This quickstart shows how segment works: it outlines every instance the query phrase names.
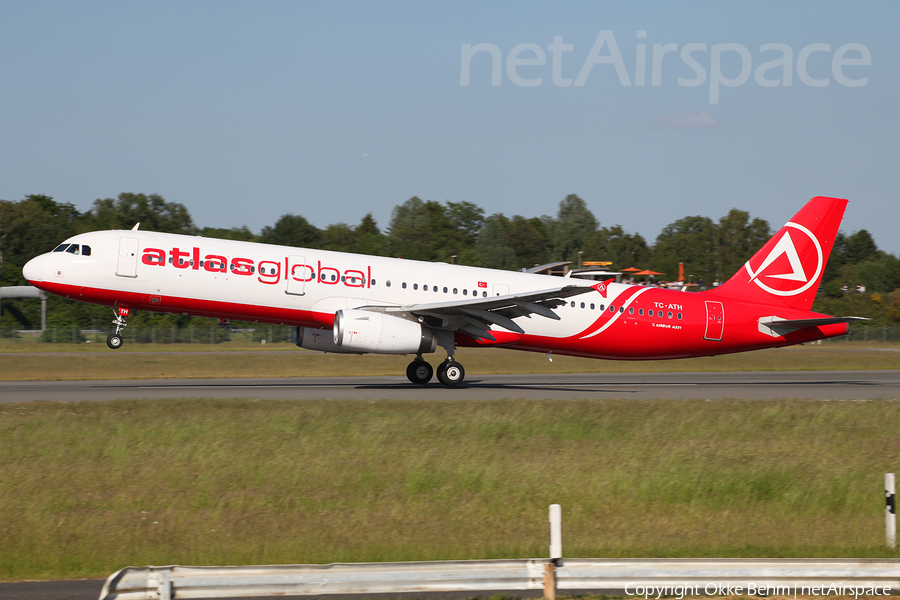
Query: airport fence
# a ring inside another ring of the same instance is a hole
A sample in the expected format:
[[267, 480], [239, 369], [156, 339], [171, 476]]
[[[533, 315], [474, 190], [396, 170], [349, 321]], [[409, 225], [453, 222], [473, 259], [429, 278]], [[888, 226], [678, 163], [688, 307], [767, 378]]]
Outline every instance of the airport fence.
[[[234, 328], [220, 325], [206, 326], [177, 327], [152, 327], [128, 326], [121, 334], [127, 344], [160, 344], [164, 345], [191, 344], [223, 345], [232, 344], [246, 345], [255, 344], [291, 343], [293, 339], [293, 327], [273, 325], [262, 325], [252, 328]], [[24, 344], [31, 343], [62, 344], [93, 343], [104, 343], [111, 330], [93, 329], [82, 329], [75, 327], [49, 327], [43, 331], [35, 329], [0, 328], [0, 343]], [[878, 343], [900, 343], [900, 326], [874, 325], [853, 323], [848, 335], [822, 340], [821, 344], [839, 344], [851, 342]]]
[[[187, 345], [193, 344], [222, 345], [234, 344], [238, 345], [284, 343], [293, 341], [293, 327], [270, 325], [263, 325], [256, 328], [239, 329], [220, 326], [197, 326], [176, 328], [170, 327], [146, 327], [128, 326], [120, 334], [126, 343], [137, 344]], [[0, 342], [7, 344], [67, 344], [96, 343], [105, 344], [107, 336], [115, 330], [89, 329], [81, 329], [77, 327], [48, 327], [45, 331], [10, 328], [0, 329]]]

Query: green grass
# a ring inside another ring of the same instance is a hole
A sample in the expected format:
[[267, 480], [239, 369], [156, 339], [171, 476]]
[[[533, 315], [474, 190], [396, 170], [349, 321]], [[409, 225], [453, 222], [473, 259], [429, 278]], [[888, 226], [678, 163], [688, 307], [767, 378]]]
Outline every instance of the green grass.
[[[163, 352], [151, 355], [112, 351], [75, 353], [61, 352], [50, 356], [26, 352], [0, 353], [0, 380], [61, 380], [104, 379], [277, 377], [367, 375], [403, 375], [411, 357], [407, 356], [323, 354], [295, 349], [273, 353], [245, 352], [225, 352], [186, 354], [182, 352]], [[500, 349], [459, 349], [456, 356], [470, 374], [509, 373], [733, 371], [758, 371], [857, 369], [900, 369], [900, 352], [897, 348], [861, 346], [842, 348], [832, 345], [794, 347], [711, 357], [662, 361], [607, 361], [554, 355], [552, 363], [542, 354]], [[443, 353], [425, 356], [434, 366], [443, 359]]]
[[494, 402], [169, 400], [58, 404], [38, 403], [0, 406], [0, 579], [102, 577], [125, 565], [306, 563], [542, 557], [547, 554], [547, 505], [562, 504], [564, 555], [572, 557], [786, 556], [855, 557], [897, 556], [883, 548], [883, 475], [900, 465], [900, 401], [838, 402], [798, 401], [498, 401]]

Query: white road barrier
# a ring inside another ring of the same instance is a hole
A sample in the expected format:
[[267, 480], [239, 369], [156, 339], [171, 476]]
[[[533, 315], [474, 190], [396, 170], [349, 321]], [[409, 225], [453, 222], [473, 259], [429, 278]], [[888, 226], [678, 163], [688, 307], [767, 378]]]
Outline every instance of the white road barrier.
[[[192, 598], [372, 594], [380, 593], [510, 591], [544, 589], [546, 566], [555, 562], [545, 559], [521, 559], [517, 560], [495, 560], [221, 567], [128, 567], [111, 575], [103, 587], [99, 600], [167, 600]], [[555, 563], [555, 577], [550, 578], [558, 590], [614, 590], [641, 597], [675, 596], [689, 588], [693, 595], [822, 595], [879, 596], [900, 592], [900, 560], [890, 559], [559, 559]], [[545, 590], [546, 598], [556, 590]]]

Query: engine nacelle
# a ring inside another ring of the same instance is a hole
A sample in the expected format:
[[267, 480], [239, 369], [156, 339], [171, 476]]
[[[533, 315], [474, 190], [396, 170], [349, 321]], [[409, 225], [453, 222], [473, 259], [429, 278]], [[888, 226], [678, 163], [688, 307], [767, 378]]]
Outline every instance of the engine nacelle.
[[333, 335], [334, 344], [345, 351], [388, 354], [417, 354], [435, 352], [437, 340], [432, 329], [414, 321], [408, 320], [378, 312], [354, 309], [344, 309], [336, 312], [334, 320]]
[[336, 345], [333, 340], [333, 332], [329, 330], [298, 327], [294, 327], [294, 343], [299, 347], [311, 350], [334, 353], [345, 353], [360, 354], [363, 352], [344, 349]]

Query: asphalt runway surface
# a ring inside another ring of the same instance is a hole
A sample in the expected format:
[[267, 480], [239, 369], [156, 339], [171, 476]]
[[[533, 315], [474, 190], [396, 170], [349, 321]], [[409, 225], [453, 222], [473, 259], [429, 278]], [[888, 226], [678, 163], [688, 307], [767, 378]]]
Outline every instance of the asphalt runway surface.
[[607, 398], [652, 399], [736, 399], [759, 400], [782, 398], [795, 398], [817, 400], [854, 400], [900, 398], [900, 370], [881, 371], [819, 371], [777, 372], [603, 373], [498, 375], [469, 375], [461, 386], [447, 389], [434, 380], [426, 386], [414, 386], [403, 377], [393, 376], [238, 379], [169, 379], [94, 381], [0, 382], [0, 403], [40, 401], [72, 402], [77, 401], [106, 401], [122, 399], [203, 398], [244, 398], [290, 400], [332, 399], [487, 400], [506, 398], [544, 399]]

